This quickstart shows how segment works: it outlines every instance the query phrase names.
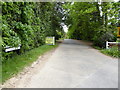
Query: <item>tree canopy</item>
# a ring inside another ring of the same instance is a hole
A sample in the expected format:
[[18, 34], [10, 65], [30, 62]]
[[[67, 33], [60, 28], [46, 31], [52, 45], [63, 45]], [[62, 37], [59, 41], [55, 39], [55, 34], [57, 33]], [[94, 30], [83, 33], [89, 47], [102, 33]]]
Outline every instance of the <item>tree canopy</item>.
[[95, 45], [97, 45], [101, 47], [104, 47], [105, 45], [105, 41], [115, 41], [117, 34], [116, 24], [119, 22], [118, 17], [120, 10], [120, 3], [116, 2], [100, 2], [102, 3], [94, 2], [76, 2], [72, 3], [66, 3], [64, 6], [64, 7], [66, 10], [66, 19], [65, 23], [69, 26], [69, 29], [68, 34], [69, 38], [80, 39], [93, 41]]
[[[69, 29], [67, 35], [69, 38], [76, 39], [80, 39], [93, 41], [95, 45], [102, 47], [106, 46], [105, 45], [105, 41], [115, 41], [116, 39], [116, 24], [119, 23], [119, 19], [118, 15], [120, 14], [120, 3], [118, 2], [100, 2], [102, 3], [94, 2], [0, 2], [1, 5], [2, 3], [2, 38], [3, 56], [3, 60], [11, 56], [16, 53], [20, 54], [37, 47], [42, 45], [45, 44], [45, 38], [48, 36], [55, 36], [56, 39], [63, 37], [65, 33], [63, 29], [62, 24], [63, 23], [68, 26]], [[8, 46], [12, 47], [16, 47], [21, 44], [21, 48], [19, 52], [10, 52], [6, 53], [4, 48]]]

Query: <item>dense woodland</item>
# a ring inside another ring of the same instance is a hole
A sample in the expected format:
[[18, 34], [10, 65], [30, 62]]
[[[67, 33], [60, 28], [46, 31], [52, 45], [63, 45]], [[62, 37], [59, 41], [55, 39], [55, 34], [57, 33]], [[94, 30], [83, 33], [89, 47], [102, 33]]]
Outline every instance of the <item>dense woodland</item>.
[[[65, 23], [68, 27], [69, 29], [66, 38], [79, 39], [92, 41], [94, 44], [100, 47], [105, 47], [105, 41], [116, 41], [117, 37], [116, 38], [117, 31], [116, 26], [118, 22], [119, 24], [118, 16], [120, 12], [120, 3], [116, 2], [104, 2], [100, 3], [96, 2], [62, 2], [64, 3], [58, 2], [9, 2], [1, 2], [2, 6], [2, 41], [3, 55], [2, 60], [5, 61], [12, 56], [17, 54], [21, 54], [32, 49], [40, 46], [44, 44], [45, 44], [45, 37], [50, 36], [55, 36], [56, 39], [63, 38], [65, 33], [62, 26], [62, 23]], [[5, 53], [5, 47], [10, 46], [12, 47], [16, 47], [21, 44], [21, 49], [16, 51], [9, 52]]]

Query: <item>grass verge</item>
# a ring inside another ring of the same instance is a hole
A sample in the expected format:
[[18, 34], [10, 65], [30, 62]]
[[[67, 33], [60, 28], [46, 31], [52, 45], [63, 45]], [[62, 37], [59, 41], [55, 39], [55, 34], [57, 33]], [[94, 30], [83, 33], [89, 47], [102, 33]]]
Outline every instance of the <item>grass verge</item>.
[[42, 55], [48, 51], [58, 46], [58, 44], [53, 46], [45, 45], [41, 46], [37, 48], [33, 49], [32, 50], [25, 53], [21, 55], [18, 55], [13, 58], [9, 59], [7, 62], [2, 64], [2, 82], [0, 83], [3, 83], [7, 80], [14, 76], [15, 75], [19, 74], [17, 73], [23, 70], [25, 66], [31, 65], [32, 63], [33, 62], [37, 60], [40, 55]]
[[101, 52], [109, 56], [116, 57], [116, 58], [120, 58], [120, 54], [117, 46], [113, 46], [112, 48], [108, 49], [104, 49], [100, 50]]
[[117, 46], [113, 46], [112, 48], [106, 49], [101, 48], [97, 46], [91, 46], [94, 48], [98, 50], [102, 53], [108, 56], [115, 57], [116, 58], [120, 58], [120, 54], [119, 49]]
[[103, 49], [97, 46], [92, 45], [92, 47], [98, 50], [102, 50]]

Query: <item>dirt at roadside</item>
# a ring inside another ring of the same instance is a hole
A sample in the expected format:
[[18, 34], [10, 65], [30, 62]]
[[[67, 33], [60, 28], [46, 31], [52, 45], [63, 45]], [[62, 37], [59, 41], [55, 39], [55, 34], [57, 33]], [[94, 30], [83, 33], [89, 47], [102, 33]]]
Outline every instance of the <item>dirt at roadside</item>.
[[50, 59], [50, 55], [51, 57], [56, 48], [52, 50], [39, 57], [37, 61], [33, 62], [31, 66], [25, 67], [25, 69], [16, 76], [15, 76], [7, 81], [2, 85], [0, 87], [3, 88], [17, 88], [15, 87], [20, 88], [22, 88], [19, 86], [23, 86], [26, 87], [27, 83], [28, 82], [29, 82], [32, 76], [38, 72], [38, 68], [39, 70], [43, 68], [45, 64], [48, 60], [49, 57]]

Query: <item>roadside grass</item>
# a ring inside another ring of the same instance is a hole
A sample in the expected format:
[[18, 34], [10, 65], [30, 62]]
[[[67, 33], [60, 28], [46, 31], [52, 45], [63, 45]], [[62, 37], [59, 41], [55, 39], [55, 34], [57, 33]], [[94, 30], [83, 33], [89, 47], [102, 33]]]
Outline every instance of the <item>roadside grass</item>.
[[100, 50], [101, 50], [103, 49], [97, 46], [92, 45], [93, 48]]
[[92, 47], [98, 50], [102, 53], [108, 56], [115, 57], [116, 58], [120, 58], [120, 54], [118, 46], [114, 46], [108, 49], [104, 49], [97, 46], [95, 46], [93, 45]]
[[102, 53], [107, 55], [110, 56], [117, 58], [120, 58], [119, 48], [117, 46], [113, 46], [113, 47], [108, 49], [104, 49], [100, 50]]
[[37, 60], [40, 55], [42, 55], [48, 51], [53, 49], [54, 48], [58, 46], [58, 44], [57, 44], [53, 46], [51, 45], [44, 45], [37, 48], [33, 49], [32, 50], [25, 53], [21, 55], [17, 55], [14, 57], [10, 59], [5, 63], [2, 64], [2, 80], [0, 80], [1, 81], [3, 81], [0, 83], [3, 83], [7, 80], [14, 76], [15, 75], [16, 75], [21, 71], [27, 66], [31, 65], [32, 63], [33, 62]]

